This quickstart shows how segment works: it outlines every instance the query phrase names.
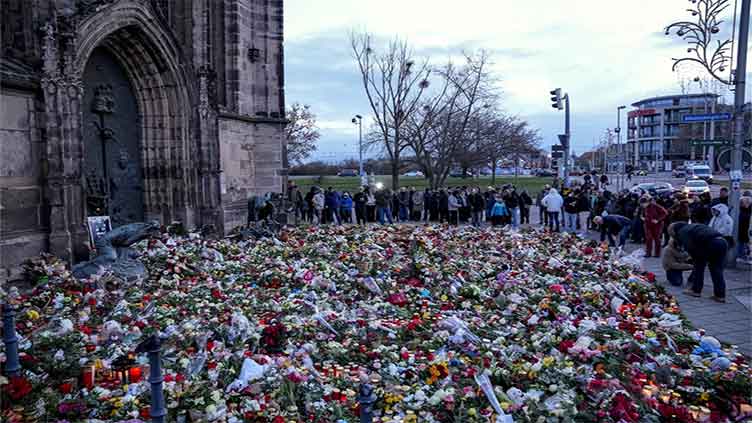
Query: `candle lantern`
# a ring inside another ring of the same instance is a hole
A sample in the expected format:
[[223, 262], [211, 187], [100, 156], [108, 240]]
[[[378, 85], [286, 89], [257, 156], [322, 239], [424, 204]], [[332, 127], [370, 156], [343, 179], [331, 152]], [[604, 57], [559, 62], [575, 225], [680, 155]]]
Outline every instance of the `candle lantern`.
[[[133, 354], [127, 354], [129, 355], [122, 356], [115, 360], [112, 364], [114, 374], [116, 380], [123, 384], [128, 384], [135, 382], [130, 379], [131, 373], [131, 369], [135, 367], [135, 360]], [[138, 373], [140, 379], [140, 370]]]

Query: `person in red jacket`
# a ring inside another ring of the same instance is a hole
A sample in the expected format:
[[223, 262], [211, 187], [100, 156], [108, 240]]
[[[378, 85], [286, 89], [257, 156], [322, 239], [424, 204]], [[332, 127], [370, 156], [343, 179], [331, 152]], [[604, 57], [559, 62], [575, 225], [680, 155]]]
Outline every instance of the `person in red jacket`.
[[664, 221], [668, 217], [668, 213], [665, 208], [657, 204], [654, 198], [643, 197], [640, 201], [640, 205], [644, 210], [644, 223], [646, 243], [646, 252], [645, 257], [651, 257], [651, 252], [656, 257], [660, 257], [661, 240]]

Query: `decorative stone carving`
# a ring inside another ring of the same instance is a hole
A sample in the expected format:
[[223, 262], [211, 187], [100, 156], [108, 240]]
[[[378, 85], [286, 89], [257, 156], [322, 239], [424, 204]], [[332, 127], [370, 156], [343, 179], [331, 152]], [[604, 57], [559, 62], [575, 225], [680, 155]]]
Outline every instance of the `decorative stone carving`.
[[134, 223], [121, 226], [99, 238], [96, 242], [97, 256], [92, 260], [73, 266], [73, 275], [80, 279], [86, 279], [102, 271], [111, 271], [117, 277], [123, 280], [128, 281], [146, 277], [147, 273], [145, 266], [138, 259], [138, 254], [128, 247], [155, 234], [161, 226], [156, 222], [149, 223]]
[[96, 114], [111, 114], [115, 112], [115, 103], [112, 88], [109, 84], [103, 84], [96, 87], [94, 93], [94, 98], [92, 104], [92, 111]]

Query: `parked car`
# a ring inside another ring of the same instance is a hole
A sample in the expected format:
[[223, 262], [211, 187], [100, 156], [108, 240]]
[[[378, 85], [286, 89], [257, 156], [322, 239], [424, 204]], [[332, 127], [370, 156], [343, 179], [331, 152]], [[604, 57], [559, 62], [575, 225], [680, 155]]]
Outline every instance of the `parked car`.
[[552, 170], [546, 169], [539, 169], [535, 171], [535, 176], [540, 177], [551, 177], [555, 176], [555, 174]]
[[701, 179], [705, 181], [709, 184], [713, 184], [713, 177], [711, 169], [708, 165], [694, 165], [690, 167], [689, 166], [688, 171], [686, 176], [689, 178], [697, 178]]
[[672, 171], [672, 176], [675, 178], [686, 178], [687, 172], [686, 167], [682, 166], [679, 166]]
[[344, 177], [353, 177], [358, 176], [358, 171], [355, 169], [343, 169], [339, 172], [338, 172], [337, 176]]
[[408, 177], [424, 177], [424, 173], [420, 171], [416, 170], [411, 170], [413, 171], [409, 171], [403, 174], [403, 176]]
[[710, 191], [710, 187], [706, 181], [698, 178], [699, 179], [693, 179], [687, 180], [683, 189], [683, 192], [688, 195], [699, 195]]
[[631, 188], [630, 187], [630, 192], [639, 194], [644, 193], [649, 193], [653, 195], [659, 195], [670, 194], [674, 192], [674, 188], [671, 184], [663, 182], [649, 182], [645, 183], [642, 183], [635, 185]]
[[457, 178], [461, 178], [465, 177], [462, 170], [460, 169], [452, 169], [454, 170], [450, 170], [449, 176], [452, 177]]

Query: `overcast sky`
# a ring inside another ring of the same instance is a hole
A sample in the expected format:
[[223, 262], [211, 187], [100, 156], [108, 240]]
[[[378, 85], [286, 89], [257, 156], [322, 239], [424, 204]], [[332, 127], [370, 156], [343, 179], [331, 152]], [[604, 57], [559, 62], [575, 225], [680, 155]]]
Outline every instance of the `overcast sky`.
[[[285, 0], [286, 101], [310, 104], [318, 116], [322, 134], [316, 158], [330, 160], [357, 155], [357, 129], [350, 121], [354, 114], [371, 115], [347, 40], [350, 29], [364, 29], [386, 39], [398, 36], [406, 40], [415, 48], [417, 56], [430, 55], [432, 63], [443, 63], [453, 54], [482, 48], [490, 51], [501, 90], [504, 110], [527, 120], [540, 131], [545, 147], [556, 142], [556, 134], [563, 132], [563, 114], [550, 107], [549, 90], [560, 86], [571, 95], [572, 107], [572, 138], [574, 150], [579, 154], [589, 149], [608, 127], [616, 127], [616, 108], [647, 97], [680, 93], [679, 74], [671, 71], [671, 58], [686, 54], [686, 46], [675, 37], [666, 37], [663, 32], [666, 25], [690, 15], [684, 10], [691, 5], [687, 0], [466, 0], [460, 2], [442, 0]], [[699, 72], [689, 69], [682, 72], [684, 78], [690, 78]], [[698, 84], [692, 84], [692, 92], [699, 92]], [[747, 102], [752, 91], [748, 83]]]

